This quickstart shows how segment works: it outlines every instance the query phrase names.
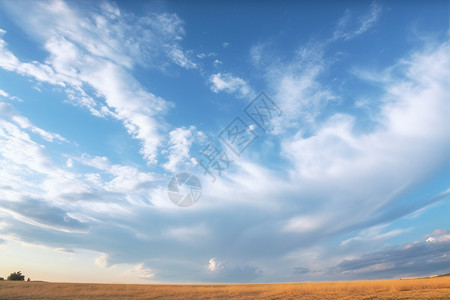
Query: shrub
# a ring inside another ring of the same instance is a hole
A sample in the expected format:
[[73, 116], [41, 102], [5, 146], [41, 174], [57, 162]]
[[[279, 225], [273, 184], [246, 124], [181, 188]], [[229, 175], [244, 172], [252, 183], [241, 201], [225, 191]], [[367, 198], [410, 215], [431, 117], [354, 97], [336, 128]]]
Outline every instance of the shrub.
[[22, 275], [21, 271], [16, 272], [12, 273], [8, 276], [7, 280], [16, 281], [24, 281], [25, 276], [23, 275]]

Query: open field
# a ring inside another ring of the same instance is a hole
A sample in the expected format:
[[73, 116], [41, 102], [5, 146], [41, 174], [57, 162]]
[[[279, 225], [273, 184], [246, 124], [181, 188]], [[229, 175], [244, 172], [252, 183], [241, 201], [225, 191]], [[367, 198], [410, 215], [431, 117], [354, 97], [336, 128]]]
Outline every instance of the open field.
[[220, 284], [202, 285], [163, 285], [159, 284], [151, 285], [68, 283], [29, 282], [0, 282], [0, 299], [450, 299], [450, 277], [440, 277], [436, 278], [396, 280], [314, 283], [271, 284], [227, 285]]

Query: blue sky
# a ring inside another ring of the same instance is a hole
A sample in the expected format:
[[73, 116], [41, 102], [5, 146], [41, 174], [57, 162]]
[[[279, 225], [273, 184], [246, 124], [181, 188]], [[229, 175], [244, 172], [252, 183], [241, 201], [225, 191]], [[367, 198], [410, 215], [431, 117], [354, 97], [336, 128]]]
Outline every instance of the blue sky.
[[[0, 276], [19, 270], [33, 279], [61, 281], [136, 282], [278, 282], [393, 278], [448, 273], [450, 269], [450, 155], [450, 101], [449, 1], [374, 2], [288, 1], [273, 2], [163, 1], [0, 1]], [[184, 171], [199, 178], [203, 189], [199, 201], [188, 207], [175, 206], [168, 197], [167, 186], [172, 177]], [[234, 129], [242, 133], [239, 155], [232, 151]], [[215, 154], [216, 160], [204, 171], [207, 154]], [[272, 111], [262, 107], [262, 98]], [[258, 108], [262, 114], [250, 114]]]

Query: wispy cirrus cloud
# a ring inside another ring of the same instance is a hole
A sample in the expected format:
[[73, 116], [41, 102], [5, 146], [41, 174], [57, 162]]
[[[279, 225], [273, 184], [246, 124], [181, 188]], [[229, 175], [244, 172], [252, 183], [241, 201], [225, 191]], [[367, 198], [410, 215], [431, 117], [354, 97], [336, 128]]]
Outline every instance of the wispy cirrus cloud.
[[[164, 138], [160, 133], [164, 131], [162, 117], [172, 104], [148, 91], [134, 78], [131, 71], [135, 65], [154, 68], [163, 68], [171, 62], [188, 69], [196, 67], [179, 45], [184, 33], [182, 22], [175, 14], [153, 14], [139, 18], [129, 13], [121, 13], [118, 7], [110, 3], [103, 3], [87, 14], [77, 8], [76, 4], [59, 1], [50, 1], [31, 4], [25, 1], [13, 4], [3, 3], [7, 10], [16, 17], [20, 25], [36, 39], [43, 43], [50, 56], [43, 62], [23, 62], [8, 49], [5, 40], [0, 40], [0, 66], [7, 70], [31, 77], [39, 81], [63, 86], [71, 102], [87, 108], [94, 116], [111, 116], [122, 121], [130, 135], [141, 142], [141, 154], [150, 163], [155, 163]], [[96, 93], [92, 94], [84, 85], [93, 88]]]
[[366, 32], [372, 28], [376, 23], [379, 19], [382, 13], [382, 6], [378, 2], [374, 1], [371, 5], [367, 14], [359, 16], [355, 16], [348, 10], [346, 11], [344, 16], [338, 21], [337, 26], [333, 34], [333, 40], [341, 39], [346, 40], [350, 40]]
[[14, 124], [19, 126], [20, 128], [25, 129], [29, 131], [38, 135], [45, 140], [50, 142], [57, 141], [64, 142], [68, 142], [68, 140], [56, 133], [49, 132], [32, 124], [29, 119], [21, 115], [16, 111], [12, 105], [8, 103], [0, 102], [0, 115], [4, 120], [4, 121], [8, 120]]

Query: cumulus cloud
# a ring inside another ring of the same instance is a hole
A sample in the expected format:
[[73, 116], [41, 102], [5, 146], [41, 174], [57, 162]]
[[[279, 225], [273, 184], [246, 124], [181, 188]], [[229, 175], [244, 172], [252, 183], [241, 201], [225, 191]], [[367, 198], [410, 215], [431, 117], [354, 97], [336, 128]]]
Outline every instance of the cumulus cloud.
[[208, 268], [209, 271], [213, 272], [218, 271], [223, 269], [223, 264], [215, 258], [211, 258], [209, 261]]
[[248, 97], [253, 95], [253, 91], [245, 80], [239, 77], [234, 76], [229, 73], [217, 73], [210, 76], [209, 81], [211, 85], [210, 86], [211, 90], [216, 93], [223, 91], [224, 92], [236, 95], [236, 96], [241, 98]]
[[236, 266], [225, 268], [221, 271], [217, 273], [213, 280], [209, 279], [208, 281], [218, 282], [231, 283], [244, 283], [253, 282], [262, 276], [263, 274], [262, 270], [254, 266], [248, 265], [236, 265]]
[[95, 265], [99, 266], [100, 267], [104, 268], [108, 267], [108, 255], [106, 253], [102, 253], [99, 257], [95, 259]]
[[208, 270], [212, 273], [211, 276], [206, 279], [206, 281], [211, 282], [224, 282], [228, 283], [245, 282], [250, 282], [262, 276], [263, 272], [258, 268], [247, 264], [243, 265], [230, 265], [225, 267], [224, 262], [219, 261], [215, 258], [210, 258], [208, 266]]

